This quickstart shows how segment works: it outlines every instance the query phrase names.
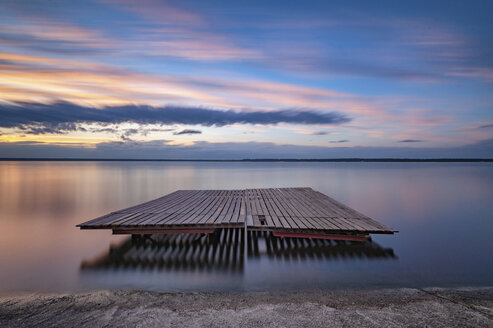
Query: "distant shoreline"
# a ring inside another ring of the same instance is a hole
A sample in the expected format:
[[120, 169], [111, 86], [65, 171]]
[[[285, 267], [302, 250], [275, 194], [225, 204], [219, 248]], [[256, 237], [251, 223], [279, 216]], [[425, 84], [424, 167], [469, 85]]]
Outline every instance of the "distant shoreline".
[[118, 161], [139, 162], [493, 162], [493, 158], [346, 158], [314, 159], [295, 159], [291, 158], [281, 159], [265, 159], [261, 158], [255, 159], [140, 159], [118, 158], [0, 158], [0, 161], [81, 161], [96, 162], [101, 161], [114, 162]]

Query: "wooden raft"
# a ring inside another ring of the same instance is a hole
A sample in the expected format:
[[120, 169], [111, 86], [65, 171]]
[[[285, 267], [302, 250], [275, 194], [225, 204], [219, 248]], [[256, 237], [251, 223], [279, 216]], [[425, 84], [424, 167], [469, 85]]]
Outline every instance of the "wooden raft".
[[112, 229], [114, 234], [196, 233], [212, 233], [218, 228], [234, 228], [243, 227], [249, 230], [272, 231], [276, 237], [294, 237], [340, 239], [361, 241], [371, 233], [391, 234], [397, 231], [385, 226], [321, 193], [310, 188], [270, 188], [268, 189], [222, 190], [180, 190], [154, 200], [122, 210], [117, 211], [78, 225], [82, 229]]

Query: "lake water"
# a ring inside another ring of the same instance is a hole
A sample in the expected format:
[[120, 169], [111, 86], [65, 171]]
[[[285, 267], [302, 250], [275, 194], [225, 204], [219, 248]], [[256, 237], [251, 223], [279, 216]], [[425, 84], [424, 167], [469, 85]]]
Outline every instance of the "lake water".
[[[253, 290], [311, 288], [337, 288], [455, 286], [493, 286], [493, 163], [288, 163], [276, 162], [254, 163], [232, 162], [0, 162], [0, 292], [29, 291], [69, 291], [99, 288], [124, 288], [166, 291], [187, 290]], [[214, 246], [203, 242], [199, 248], [186, 246], [190, 240], [169, 242], [157, 236], [154, 240], [131, 240], [125, 236], [113, 236], [110, 231], [80, 231], [75, 225], [106, 213], [159, 197], [179, 189], [235, 189], [273, 187], [305, 187], [320, 191], [401, 232], [394, 235], [373, 235], [373, 242], [362, 245], [343, 243], [310, 244], [299, 241], [275, 246], [258, 235], [258, 244], [243, 249], [233, 242]], [[158, 259], [166, 256], [169, 260], [163, 262]]]

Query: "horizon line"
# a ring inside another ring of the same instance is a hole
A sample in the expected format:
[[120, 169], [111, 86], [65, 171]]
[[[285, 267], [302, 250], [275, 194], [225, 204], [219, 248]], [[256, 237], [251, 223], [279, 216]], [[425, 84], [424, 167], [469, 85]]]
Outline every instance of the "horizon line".
[[234, 159], [163, 159], [141, 158], [69, 158], [56, 158], [18, 157], [14, 157], [10, 158], [0, 158], [0, 161], [89, 161], [121, 161], [138, 162], [142, 161], [167, 162], [493, 162], [493, 158], [389, 158], [385, 157], [379, 158], [361, 158], [357, 157], [341, 158], [308, 158], [304, 159], [300, 158], [256, 158]]

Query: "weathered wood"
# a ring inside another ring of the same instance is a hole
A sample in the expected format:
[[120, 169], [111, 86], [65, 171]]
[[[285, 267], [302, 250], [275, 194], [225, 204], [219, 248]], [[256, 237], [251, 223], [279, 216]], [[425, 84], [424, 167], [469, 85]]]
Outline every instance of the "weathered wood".
[[184, 233], [191, 234], [195, 233], [202, 234], [210, 234], [215, 232], [215, 229], [113, 229], [113, 235], [130, 234], [136, 235], [153, 234], [179, 234]]
[[77, 225], [82, 229], [112, 229], [116, 234], [149, 231], [155, 233], [161, 231], [196, 231], [202, 229], [245, 227], [252, 230], [271, 231], [293, 235], [301, 234], [307, 236], [311, 234], [351, 234], [392, 233], [396, 231], [319, 192], [315, 191], [310, 188], [270, 188], [264, 189], [229, 190], [180, 190], [151, 201], [107, 214], [96, 219]]

